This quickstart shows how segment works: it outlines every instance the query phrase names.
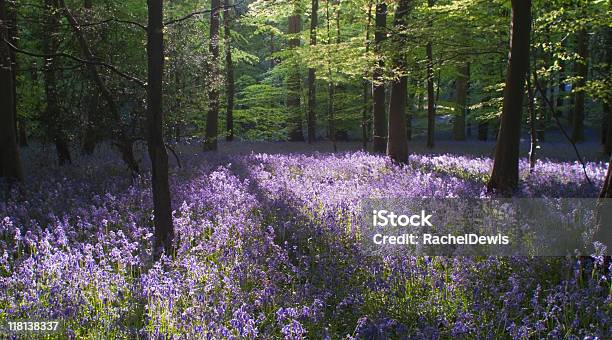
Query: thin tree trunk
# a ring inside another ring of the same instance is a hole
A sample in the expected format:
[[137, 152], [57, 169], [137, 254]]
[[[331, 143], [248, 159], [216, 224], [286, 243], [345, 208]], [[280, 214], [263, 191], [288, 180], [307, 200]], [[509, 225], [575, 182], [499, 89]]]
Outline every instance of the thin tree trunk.
[[[134, 156], [133, 149], [133, 141], [127, 134], [123, 126], [118, 106], [113, 96], [108, 89], [99, 73], [95, 64], [91, 63], [86, 63], [89, 79], [97, 88], [101, 96], [105, 101], [116, 126], [113, 128], [115, 137], [117, 135], [117, 146], [121, 154], [124, 161], [133, 174], [139, 173], [139, 166]], [[64, 0], [59, 0], [59, 4], [68, 22], [78, 41], [80, 49], [84, 59], [92, 61], [96, 60], [89, 44], [84, 35], [80, 25], [66, 5]], [[94, 147], [89, 146], [92, 152]], [[97, 96], [97, 94], [92, 95]]]
[[526, 74], [529, 66], [530, 40], [532, 18], [531, 13], [531, 0], [512, 0], [512, 23], [510, 45], [510, 53], [508, 59], [506, 81], [505, 85], [500, 129], [496, 147], [493, 170], [487, 186], [490, 191], [496, 190], [505, 194], [512, 192], [518, 185], [519, 165], [519, 151], [523, 97]]
[[[60, 107], [58, 101], [57, 85], [55, 69], [56, 69], [56, 59], [52, 57], [45, 60], [44, 75], [44, 83], [47, 107], [46, 107], [44, 120], [49, 136], [55, 144], [59, 165], [63, 165], [67, 163], [71, 163], [70, 148], [69, 150], [68, 142], [62, 127]], [[43, 39], [43, 50], [45, 54], [50, 55], [56, 53], [59, 43], [56, 38], [56, 32], [59, 25], [59, 19], [57, 13], [58, 5], [56, 0], [44, 0], [45, 16]]]
[[[370, 83], [368, 80], [369, 74], [367, 67], [364, 73], [364, 79], [362, 82], [362, 97], [363, 101], [362, 118], [361, 126], [362, 128], [362, 148], [364, 151], [367, 150], [368, 137], [368, 133], [371, 128], [370, 124], [369, 113], [372, 110], [370, 106], [370, 97], [372, 96]], [[369, 0], [368, 5], [368, 14], [366, 27], [365, 44], [365, 51], [368, 55], [370, 48], [370, 31], [372, 15], [372, 11], [373, 1]]]
[[407, 140], [410, 141], [412, 140], [412, 128], [413, 130], [412, 122], [415, 111], [416, 93], [416, 89], [418, 82], [413, 77], [408, 87], [407, 96], [406, 109], [407, 107], [406, 122], [406, 130]]
[[232, 0], [224, 0], [224, 30], [226, 77], [226, 94], [227, 100], [226, 107], [227, 105], [226, 126], [226, 141], [233, 141], [234, 137], [234, 122], [233, 118], [234, 102], [235, 90], [234, 69], [234, 65], [232, 61], [231, 40], [231, 30]]
[[[83, 139], [82, 152], [83, 154], [90, 155], [94, 152], [97, 141], [95, 122], [95, 117], [98, 112], [99, 96], [97, 92], [92, 90], [88, 98], [89, 102], [86, 114], [85, 131]], [[84, 0], [84, 12], [85, 20], [89, 22], [92, 18], [92, 7], [93, 5], [91, 0]]]
[[[612, 109], [611, 111], [612, 103], [612, 96], [608, 94], [607, 100], [604, 100], [603, 107], [607, 120], [607, 125], [606, 132], [604, 140], [604, 152], [608, 155], [612, 155]], [[612, 74], [612, 28], [607, 28], [606, 64], [607, 72], [608, 75]], [[612, 0], [608, 2], [610, 3], [609, 7], [612, 7]]]
[[14, 102], [15, 98], [14, 93], [15, 87], [13, 81], [11, 54], [10, 47], [4, 42], [9, 40], [9, 30], [7, 26], [7, 0], [0, 0], [0, 104], [4, 109], [0, 110], [0, 177], [6, 178], [19, 181], [23, 180], [23, 173], [14, 126], [16, 117]]
[[[393, 68], [403, 73], [391, 83], [391, 94], [389, 110], [388, 140], [387, 145], [387, 154], [390, 158], [399, 163], [407, 163], [408, 159], [408, 148], [406, 119], [407, 89], [406, 62], [403, 53], [394, 58], [393, 63]], [[393, 44], [398, 50], [402, 49], [403, 40], [407, 36], [402, 31], [407, 29], [407, 17], [412, 5], [410, 0], [399, 0], [395, 13], [394, 24], [395, 32], [401, 32], [393, 37]]]
[[211, 0], [209, 51], [211, 55], [211, 60], [209, 64], [209, 72], [211, 76], [211, 87], [208, 93], [209, 107], [206, 123], [206, 134], [204, 146], [204, 150], [211, 151], [216, 151], [218, 143], [218, 129], [219, 107], [219, 90], [216, 81], [219, 64], [219, 26], [220, 0]]
[[[331, 57], [328, 53], [327, 57], [328, 59], [328, 103], [327, 107], [328, 119], [328, 134], [333, 146], [333, 151], [337, 152], [336, 135], [335, 123], [334, 110], [334, 91], [333, 76], [331, 64], [332, 64]], [[330, 21], [329, 0], [326, 0], [326, 19], [327, 41], [327, 45], [331, 45], [332, 41], [331, 36]]]
[[147, 141], [152, 170], [152, 189], [154, 208], [155, 240], [155, 254], [160, 254], [163, 249], [167, 255], [171, 254], [172, 244], [174, 233], [168, 174], [168, 160], [164, 142], [162, 102], [163, 92], [162, 88], [164, 61], [163, 28], [163, 0], [148, 0], [147, 53], [147, 71], [148, 75], [147, 88], [147, 114], [148, 136]]
[[376, 55], [378, 60], [373, 72], [373, 133], [372, 138], [373, 152], [382, 153], [386, 152], [386, 132], [385, 97], [385, 89], [383, 77], [384, 63], [381, 56], [382, 50], [382, 44], [386, 36], [386, 27], [387, 5], [385, 2], [381, 2], [376, 5], [375, 28], [375, 45]]
[[588, 33], [585, 28], [579, 31], [577, 45], [578, 53], [580, 60], [576, 61], [575, 68], [576, 75], [578, 76], [578, 80], [575, 85], [578, 89], [575, 95], [574, 109], [572, 117], [572, 140], [575, 142], [579, 142], [584, 141], [584, 120], [585, 98], [585, 92], [583, 88], [586, 84], [588, 73]]
[[[427, 148], [434, 148], [435, 138], [435, 118], [436, 114], [435, 109], [434, 84], [433, 56], [432, 47], [432, 43], [428, 42], [426, 47], [427, 61], [427, 91], [428, 103], [427, 138]], [[431, 7], [434, 5], [434, 0], [428, 0], [428, 6]], [[431, 21], [427, 25], [432, 26]]]
[[456, 80], [456, 101], [455, 99], [457, 113], [456, 114], [453, 121], [453, 136], [454, 140], [462, 141], [466, 139], [466, 112], [467, 96], [469, 73], [469, 64], [465, 62], [458, 67], [457, 73], [458, 72]]
[[538, 138], [537, 127], [537, 116], [535, 104], [535, 92], [531, 82], [531, 78], [528, 71], [527, 76], [528, 105], [529, 116], [530, 130], [530, 146], [529, 157], [530, 173], [534, 171], [537, 158]]
[[[289, 117], [289, 140], [294, 141], [304, 141], [301, 107], [301, 88], [302, 82], [298, 66], [294, 65], [292, 72], [287, 77], [287, 106]], [[300, 12], [296, 5], [294, 12], [288, 19], [288, 33], [293, 35], [289, 40], [289, 48], [292, 49], [299, 47], [300, 43], [300, 39], [297, 35], [301, 30], [302, 25]]]
[[[314, 68], [308, 68], [308, 122], [307, 126], [308, 138], [308, 143], [314, 143], [316, 140], [316, 75]], [[318, 0], [312, 0], [311, 5], [311, 14], [310, 37], [310, 46], [315, 46], [317, 43], [318, 10]]]
[[18, 134], [19, 146], [22, 147], [27, 147], [28, 145], [27, 133], [26, 124], [26, 120], [22, 118], [22, 119], [19, 120], [18, 127], [19, 127], [18, 131], [19, 135]]

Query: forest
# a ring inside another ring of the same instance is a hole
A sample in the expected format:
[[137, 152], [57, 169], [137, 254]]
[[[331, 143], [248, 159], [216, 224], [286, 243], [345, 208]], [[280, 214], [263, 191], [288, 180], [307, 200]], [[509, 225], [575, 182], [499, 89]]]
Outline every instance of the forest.
[[[146, 0], [0, 0], [0, 336], [9, 338], [278, 339], [612, 338], [612, 264], [608, 247], [612, 245], [612, 0]], [[435, 231], [451, 235], [488, 230], [506, 231], [511, 244], [505, 248], [457, 246], [439, 248], [377, 247], [370, 219], [373, 211], [407, 209], [433, 215]]]

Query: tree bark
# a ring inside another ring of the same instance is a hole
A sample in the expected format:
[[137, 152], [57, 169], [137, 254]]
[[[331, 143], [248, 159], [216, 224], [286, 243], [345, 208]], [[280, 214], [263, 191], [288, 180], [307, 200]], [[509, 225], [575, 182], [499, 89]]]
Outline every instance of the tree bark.
[[[298, 65], [294, 65], [294, 70], [287, 76], [287, 105], [289, 117], [289, 140], [294, 141], [304, 141], [301, 108], [301, 77], [299, 71]], [[288, 19], [288, 33], [293, 35], [289, 40], [289, 48], [292, 49], [299, 47], [300, 43], [300, 39], [296, 36], [301, 30], [302, 23], [300, 13], [299, 13], [296, 5], [294, 12]]]
[[[308, 68], [308, 117], [307, 127], [308, 139], [308, 143], [314, 143], [316, 140], [316, 88], [315, 84], [316, 78], [315, 68]], [[317, 42], [318, 11], [318, 0], [311, 0], [311, 14], [310, 37], [310, 46], [315, 46]]]
[[[369, 139], [368, 134], [371, 127], [369, 116], [369, 112], [372, 110], [370, 102], [370, 97], [372, 96], [371, 89], [371, 83], [367, 80], [369, 75], [367, 67], [364, 74], [364, 79], [362, 83], [362, 97], [363, 103], [361, 128], [362, 126], [362, 148], [364, 151], [367, 150], [367, 144]], [[368, 9], [366, 29], [365, 44], [365, 51], [367, 55], [369, 53], [370, 45], [370, 31], [372, 15], [372, 9], [373, 1], [369, 0], [368, 5]]]
[[386, 2], [381, 2], [376, 5], [375, 26], [375, 49], [378, 60], [373, 72], [373, 127], [372, 136], [373, 152], [382, 153], [386, 152], [386, 127], [387, 129], [385, 110], [385, 89], [383, 77], [384, 65], [381, 54], [382, 52], [382, 44], [386, 37], [386, 28], [387, 6]]
[[226, 94], [227, 100], [226, 104], [227, 108], [226, 123], [226, 141], [233, 141], [234, 137], [233, 115], [235, 90], [234, 69], [234, 65], [232, 60], [231, 41], [231, 30], [232, 0], [224, 0], [224, 7], [225, 5], [223, 20], [224, 18], [225, 65], [226, 63]]
[[[435, 138], [435, 123], [436, 113], [435, 108], [434, 85], [433, 55], [432, 48], [432, 43], [428, 42], [426, 47], [427, 63], [427, 95], [428, 99], [427, 106], [428, 104], [427, 137], [427, 148], [434, 148]], [[434, 5], [434, 0], [428, 0], [428, 6], [431, 7]], [[431, 27], [431, 20], [428, 25]]]
[[[604, 152], [608, 155], [612, 155], [612, 109], [611, 111], [612, 103], [612, 96], [608, 95], [607, 99], [603, 103], [604, 114], [606, 115], [607, 121], [607, 125], [606, 132], [604, 140]], [[608, 28], [607, 31], [606, 63], [606, 67], [608, 75], [612, 74], [612, 28]], [[609, 78], [608, 84], [612, 87], [612, 82]], [[612, 7], [612, 1], [610, 1], [610, 7]]]
[[[117, 138], [117, 146], [121, 154], [124, 161], [133, 174], [139, 173], [139, 166], [134, 156], [133, 149], [133, 141], [127, 134], [123, 126], [118, 106], [113, 96], [104, 82], [98, 71], [96, 66], [92, 63], [86, 63], [89, 79], [97, 88], [101, 96], [105, 101], [116, 126], [113, 127], [113, 133]], [[85, 60], [94, 61], [95, 57], [83, 32], [81, 26], [66, 5], [64, 0], [59, 0], [59, 4], [68, 22], [78, 41], [81, 53]], [[90, 130], [87, 134], [90, 139], [86, 140], [86, 152], [91, 154], [95, 145], [95, 140], [91, 140], [93, 134]], [[91, 94], [97, 97], [97, 93]], [[94, 127], [88, 126], [88, 129]]]
[[22, 119], [19, 120], [18, 125], [19, 129], [18, 130], [18, 136], [19, 146], [22, 147], [26, 147], [28, 146], [28, 142], [26, 124], [26, 120], [22, 118]]
[[577, 50], [580, 60], [577, 60], [574, 66], [576, 75], [579, 78], [575, 85], [578, 90], [575, 94], [574, 109], [572, 117], [572, 140], [575, 142], [579, 142], [584, 141], [584, 120], [585, 98], [585, 92], [583, 88], [586, 84], [588, 73], [588, 33], [585, 29], [581, 29], [578, 35]]
[[[95, 124], [96, 119], [95, 118], [98, 112], [99, 100], [99, 95], [95, 90], [91, 90], [88, 97], [88, 106], [86, 114], [85, 124], [86, 124], [83, 138], [82, 153], [88, 155], [92, 155], [98, 140]], [[92, 17], [92, 8], [93, 4], [91, 0], [84, 0], [84, 16], [86, 21], [91, 21]]]
[[12, 68], [11, 52], [9, 46], [4, 42], [9, 40], [9, 32], [7, 16], [7, 0], [0, 0], [0, 105], [3, 109], [0, 112], [0, 176], [12, 180], [20, 181], [23, 180], [23, 172], [17, 142], [17, 137], [15, 131], [15, 123], [16, 115], [14, 102], [15, 98], [14, 93], [15, 89]]
[[469, 63], [465, 62], [458, 67], [457, 73], [458, 72], [455, 85], [456, 85], [456, 96], [455, 100], [456, 106], [456, 114], [453, 121], [453, 136], [454, 140], [463, 141], [466, 139], [466, 116], [467, 96], [469, 73]]
[[[44, 120], [47, 130], [49, 136], [55, 144], [59, 165], [63, 165], [67, 163], [71, 163], [71, 156], [67, 138], [63, 130], [60, 108], [58, 103], [57, 82], [55, 70], [57, 67], [55, 58], [51, 57], [45, 60], [44, 73], [44, 84], [47, 106], [45, 112]], [[44, 54], [51, 55], [56, 53], [59, 43], [56, 38], [56, 32], [60, 24], [58, 16], [58, 4], [56, 0], [44, 0], [45, 16], [43, 34], [43, 48]]]
[[211, 151], [216, 151], [218, 142], [218, 129], [219, 107], [219, 90], [216, 81], [219, 64], [219, 26], [220, 0], [211, 0], [210, 25], [210, 34], [209, 51], [211, 55], [211, 59], [208, 70], [212, 80], [210, 85], [211, 87], [208, 93], [209, 107], [206, 123], [206, 133], [204, 146], [204, 150]]
[[523, 95], [526, 75], [529, 65], [531, 24], [532, 20], [531, 13], [531, 0], [512, 0], [512, 23], [510, 43], [510, 53], [508, 57], [506, 81], [504, 91], [503, 104], [500, 129], [497, 141], [493, 170], [487, 186], [489, 191], [498, 191], [504, 194], [509, 194], [518, 186], [519, 166], [519, 152]]
[[162, 102], [163, 92], [162, 86], [164, 61], [163, 26], [163, 0], [148, 0], [147, 53], [147, 71], [148, 75], [147, 88], [147, 119], [148, 131], [147, 146], [152, 168], [152, 189], [154, 208], [155, 240], [155, 254], [160, 254], [163, 249], [167, 254], [171, 254], [174, 231], [172, 219], [172, 213], [168, 174], [168, 160], [164, 142]]
[[[401, 74], [391, 85], [391, 94], [389, 110], [388, 140], [387, 145], [387, 154], [390, 158], [399, 163], [407, 163], [408, 159], [407, 125], [406, 122], [407, 88], [406, 63], [404, 53], [400, 52], [393, 58], [393, 69], [398, 70]], [[407, 35], [401, 31], [406, 29], [408, 13], [412, 6], [411, 0], [399, 0], [395, 11], [394, 26], [395, 32], [401, 32], [393, 37], [393, 45], [398, 49], [395, 51], [402, 51], [402, 41]]]

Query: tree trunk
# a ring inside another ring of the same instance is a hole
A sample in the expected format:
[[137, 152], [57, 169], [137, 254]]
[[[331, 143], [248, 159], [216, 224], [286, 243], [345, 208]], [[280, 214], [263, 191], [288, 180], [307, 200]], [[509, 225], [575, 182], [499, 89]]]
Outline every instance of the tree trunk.
[[[331, 140], [334, 152], [337, 151], [336, 138], [336, 132], [334, 112], [334, 95], [335, 89], [333, 81], [332, 74], [331, 58], [328, 54], [328, 103], [327, 107], [328, 121], [328, 131], [329, 139]], [[327, 40], [327, 45], [331, 45], [332, 41], [331, 36], [330, 21], [329, 0], [326, 3], [326, 18]]]
[[[116, 144], [121, 154], [124, 161], [133, 174], [139, 173], [139, 166], [133, 154], [132, 139], [128, 136], [122, 123], [118, 106], [99, 73], [95, 64], [91, 63], [86, 64], [89, 79], [96, 87], [102, 97], [106, 101], [107, 107], [110, 112], [116, 126], [112, 127], [117, 140]], [[81, 53], [85, 60], [94, 61], [95, 57], [80, 27], [81, 26], [66, 5], [64, 0], [59, 0], [59, 3], [68, 22], [78, 41]], [[85, 141], [90, 145], [87, 145], [87, 152], [92, 152], [95, 145], [95, 140], [90, 140]], [[98, 96], [94, 92], [93, 96]], [[89, 126], [87, 128], [94, 128]]]
[[376, 5], [375, 28], [375, 49], [378, 60], [373, 72], [373, 129], [372, 136], [373, 152], [382, 153], [386, 152], [386, 132], [385, 97], [385, 89], [383, 77], [384, 65], [381, 54], [382, 52], [382, 44], [386, 37], [386, 27], [387, 5], [385, 2], [381, 2]]
[[458, 67], [458, 72], [456, 80], [456, 111], [457, 111], [453, 121], [453, 136], [454, 140], [464, 141], [466, 138], [466, 116], [467, 96], [469, 73], [469, 63], [465, 62]]
[[[86, 113], [85, 130], [83, 138], [82, 153], [88, 155], [92, 155], [95, 149], [98, 137], [97, 136], [95, 124], [96, 119], [95, 118], [98, 112], [99, 100], [99, 96], [97, 92], [92, 90], [89, 95], [88, 100], [89, 101], [87, 111]], [[93, 5], [91, 0], [84, 0], [84, 12], [85, 20], [89, 22], [92, 18], [92, 7]]]
[[[299, 71], [298, 65], [294, 65], [292, 73], [287, 78], [287, 106], [289, 117], [289, 140], [294, 141], [304, 141], [301, 108], [301, 77]], [[301, 16], [296, 7], [293, 14], [288, 19], [288, 33], [293, 35], [289, 40], [289, 48], [292, 49], [299, 47], [300, 43], [300, 39], [297, 35], [301, 30]]]
[[23, 173], [15, 131], [15, 123], [16, 115], [14, 103], [15, 98], [14, 93], [15, 89], [12, 69], [11, 52], [9, 46], [4, 42], [9, 40], [9, 30], [7, 26], [7, 0], [0, 0], [0, 104], [3, 108], [0, 112], [0, 177], [19, 181], [23, 180]]
[[[535, 104], [535, 91], [532, 85], [530, 75], [528, 70], [527, 77], [528, 106], [529, 117], [530, 131], [530, 142], [529, 161], [529, 165], [530, 173], [534, 171], [537, 158], [538, 141], [537, 120], [538, 122], [537, 115]], [[535, 67], [535, 62], [533, 66]]]
[[415, 111], [416, 95], [416, 88], [418, 85], [418, 81], [413, 77], [408, 87], [407, 99], [406, 104], [407, 109], [406, 120], [406, 130], [407, 140], [410, 141], [412, 140], [412, 132], [413, 126], [412, 122]]
[[586, 84], [588, 73], [588, 33], [585, 29], [581, 29], [578, 34], [577, 51], [580, 58], [574, 66], [576, 75], [578, 79], [575, 85], [574, 92], [578, 87], [578, 91], [575, 93], [574, 110], [572, 117], [572, 140], [575, 142], [579, 142], [584, 141], [584, 125], [585, 93], [583, 88]]
[[512, 0], [512, 23], [510, 45], [510, 53], [508, 59], [506, 81], [504, 91], [503, 104], [500, 129], [497, 141], [493, 170], [487, 186], [489, 191], [496, 190], [505, 194], [511, 193], [518, 185], [519, 167], [519, 152], [523, 95], [526, 75], [529, 65], [530, 38], [532, 18], [531, 13], [531, 0]]
[[148, 75], [147, 88], [147, 114], [148, 136], [147, 141], [152, 170], [152, 189], [154, 208], [155, 240], [155, 253], [160, 254], [163, 249], [169, 256], [171, 253], [174, 232], [168, 174], [168, 160], [163, 137], [163, 123], [162, 100], [163, 92], [162, 88], [164, 60], [163, 29], [163, 0], [148, 0], [147, 53], [147, 71]]
[[28, 145], [27, 133], [26, 128], [26, 120], [22, 118], [22, 119], [19, 120], [18, 125], [19, 129], [18, 130], [19, 136], [18, 134], [19, 146], [22, 147], [27, 147]]
[[232, 4], [232, 0], [224, 0], [224, 29], [225, 53], [226, 75], [226, 94], [227, 100], [226, 131], [226, 141], [233, 141], [234, 137], [233, 115], [235, 90], [234, 71], [234, 66], [232, 61], [231, 40], [231, 26], [230, 28], [232, 10], [231, 6]]
[[[393, 58], [393, 68], [403, 73], [391, 83], [391, 94], [389, 110], [388, 140], [387, 145], [387, 154], [390, 158], [399, 163], [407, 163], [408, 157], [407, 127], [406, 123], [407, 87], [406, 64], [404, 53], [401, 53]], [[401, 31], [407, 30], [407, 15], [413, 4], [408, 0], [399, 0], [395, 13], [394, 24], [395, 32], [401, 32], [393, 37], [393, 44], [400, 52], [402, 49], [403, 40], [407, 35]]]
[[[316, 139], [316, 83], [315, 85], [316, 77], [315, 68], [308, 68], [308, 122], [307, 126], [308, 138], [308, 143], [314, 143]], [[310, 38], [310, 45], [315, 46], [317, 42], [318, 10], [318, 0], [312, 0], [311, 5], [311, 15]]]
[[[606, 132], [604, 140], [604, 152], [608, 155], [612, 155], [612, 109], [611, 111], [612, 103], [612, 96], [608, 95], [607, 100], [604, 100], [603, 107], [607, 120], [607, 125]], [[607, 31], [606, 63], [606, 66], [608, 75], [612, 74], [612, 28], [608, 28]], [[612, 1], [610, 1], [611, 6], [612, 8]], [[609, 86], [612, 86], [612, 84], [609, 83]]]
[[478, 140], [483, 141], [487, 141], [488, 138], [489, 122], [484, 120], [478, 122]]
[[[44, 73], [44, 83], [47, 107], [46, 107], [44, 120], [47, 130], [49, 136], [55, 144], [59, 165], [63, 165], [71, 162], [70, 150], [68, 144], [67, 138], [63, 130], [61, 115], [58, 99], [56, 75], [55, 71], [56, 67], [56, 62], [55, 58], [51, 57], [45, 60]], [[56, 32], [60, 24], [58, 16], [58, 5], [56, 0], [44, 0], [45, 14], [45, 19], [43, 33], [43, 50], [45, 54], [50, 55], [56, 53], [59, 43], [56, 38]]]
[[[427, 106], [428, 104], [427, 137], [427, 148], [434, 148], [435, 138], [435, 121], [436, 113], [435, 108], [434, 85], [433, 55], [432, 48], [432, 43], [429, 41], [426, 47], [427, 61], [427, 95], [428, 99]], [[434, 0], [428, 0], [428, 6], [431, 7], [434, 5]], [[431, 21], [427, 24], [431, 27]]]
[[[367, 144], [369, 139], [368, 134], [371, 127], [369, 116], [369, 112], [372, 110], [370, 102], [370, 97], [372, 96], [371, 89], [371, 83], [367, 80], [369, 75], [366, 67], [364, 74], [364, 79], [362, 83], [362, 95], [363, 103], [361, 128], [362, 126], [362, 148], [365, 152], [367, 149]], [[372, 9], [373, 1], [369, 0], [368, 5], [368, 9], [366, 29], [365, 44], [365, 49], [366, 55], [369, 51], [370, 47], [370, 31], [372, 15]]]
[[220, 0], [211, 0], [209, 51], [211, 55], [211, 60], [209, 64], [209, 73], [211, 77], [211, 88], [208, 93], [209, 107], [206, 123], [206, 133], [204, 146], [204, 150], [211, 151], [216, 151], [218, 142], [218, 129], [219, 107], [219, 90], [216, 81], [219, 64], [219, 26]]

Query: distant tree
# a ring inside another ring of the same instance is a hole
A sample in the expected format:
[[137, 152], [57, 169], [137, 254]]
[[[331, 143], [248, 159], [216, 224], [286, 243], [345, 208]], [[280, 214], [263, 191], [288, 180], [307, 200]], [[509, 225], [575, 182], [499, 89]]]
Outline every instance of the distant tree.
[[[308, 143], [313, 143], [316, 139], [316, 74], [315, 69], [311, 67], [308, 70], [308, 110], [307, 123]], [[319, 1], [318, 0], [311, 0], [311, 12], [310, 35], [310, 45], [314, 47], [317, 43], [318, 10]]]
[[224, 0], [224, 13], [223, 17], [224, 23], [224, 40], [226, 76], [226, 96], [227, 100], [226, 105], [227, 105], [226, 126], [226, 141], [233, 141], [234, 137], [234, 120], [233, 116], [235, 92], [234, 65], [232, 59], [231, 21], [232, 19], [232, 0]]
[[59, 42], [57, 38], [60, 25], [59, 18], [59, 10], [57, 0], [44, 0], [44, 27], [42, 36], [43, 52], [50, 57], [46, 59], [43, 72], [46, 101], [46, 109], [44, 113], [44, 120], [48, 135], [55, 144], [59, 164], [63, 165], [67, 163], [71, 163], [71, 156], [67, 137], [64, 131], [61, 117], [62, 113], [60, 109], [57, 79], [56, 71], [58, 68], [55, 55], [59, 47]]
[[[292, 141], [304, 141], [302, 124], [301, 103], [301, 84], [302, 82], [298, 66], [295, 64], [287, 78], [287, 108], [289, 115], [289, 139]], [[294, 49], [300, 46], [300, 39], [298, 35], [300, 33], [302, 26], [301, 13], [300, 15], [299, 3], [294, 3], [294, 7], [292, 15], [288, 19], [288, 34], [291, 35], [288, 46], [290, 49]]]
[[466, 122], [467, 100], [469, 73], [469, 62], [463, 62], [458, 66], [456, 80], [455, 84], [456, 88], [455, 97], [455, 103], [456, 113], [453, 120], [453, 136], [454, 140], [462, 141], [466, 139]]
[[[139, 172], [139, 166], [134, 156], [133, 145], [133, 138], [130, 137], [122, 123], [118, 106], [114, 98], [99, 73], [95, 63], [96, 59], [88, 42], [84, 34], [81, 29], [81, 25], [76, 19], [66, 5], [64, 0], [59, 0], [59, 6], [67, 20], [78, 41], [80, 51], [84, 59], [89, 79], [98, 91], [100, 95], [105, 101], [114, 123], [113, 130], [113, 135], [116, 140], [115, 144], [119, 150], [125, 163], [132, 172], [134, 174]], [[90, 128], [89, 121], [87, 128]], [[97, 93], [92, 95], [97, 97]], [[86, 150], [89, 152], [94, 150]]]
[[147, 53], [147, 72], [148, 76], [147, 87], [147, 116], [148, 134], [147, 143], [149, 156], [151, 161], [152, 177], [152, 189], [154, 208], [155, 240], [156, 253], [160, 254], [163, 249], [168, 255], [171, 251], [174, 232], [168, 174], [168, 159], [164, 141], [162, 104], [163, 92], [164, 45], [163, 36], [164, 25], [163, 20], [163, 0], [148, 0]]
[[386, 37], [387, 4], [384, 2], [380, 2], [376, 5], [375, 26], [375, 49], [378, 60], [373, 72], [373, 126], [372, 137], [373, 151], [377, 153], [384, 153], [386, 150], [386, 130], [387, 126], [386, 122], [385, 105], [385, 87], [383, 78], [384, 66], [381, 53], [383, 48], [382, 44]]
[[14, 93], [15, 89], [12, 68], [11, 52], [9, 47], [6, 43], [9, 38], [9, 32], [7, 16], [7, 0], [0, 0], [0, 106], [2, 109], [0, 111], [0, 177], [7, 178], [13, 180], [23, 180], [23, 174], [17, 141], [15, 126], [16, 113], [14, 102], [15, 98]]
[[[612, 155], [612, 92], [608, 87], [608, 93], [606, 97], [603, 101], [603, 107], [605, 116], [604, 119], [607, 119], [607, 126], [605, 135], [604, 140], [604, 152], [608, 155]], [[607, 30], [606, 62], [606, 70], [608, 75], [612, 75], [612, 28], [608, 27]], [[609, 86], [612, 86], [612, 80], [608, 77], [608, 82]], [[612, 8], [612, 0], [609, 3], [609, 7]]]
[[[427, 131], [427, 148], [434, 148], [435, 136], [435, 122], [436, 110], [435, 106], [434, 85], [433, 53], [432, 48], [432, 44], [430, 40], [426, 45], [427, 63], [427, 97], [428, 99], [427, 104], [428, 108]], [[428, 0], [428, 6], [431, 7], [434, 5], [435, 0]], [[429, 25], [431, 28], [431, 21]]]
[[402, 163], [407, 163], [408, 159], [408, 148], [406, 118], [406, 111], [408, 90], [407, 86], [406, 63], [405, 56], [402, 50], [402, 40], [406, 38], [405, 30], [407, 29], [407, 17], [412, 5], [411, 0], [399, 0], [396, 8], [394, 20], [394, 30], [401, 33], [395, 35], [392, 39], [392, 44], [396, 46], [398, 51], [393, 59], [393, 68], [401, 74], [391, 83], [391, 95], [389, 109], [389, 119], [387, 149], [387, 155], [397, 162]]
[[212, 76], [211, 87], [208, 93], [209, 107], [206, 122], [206, 135], [204, 145], [204, 150], [213, 151], [217, 150], [218, 138], [219, 99], [219, 90], [215, 78], [218, 73], [219, 61], [219, 27], [220, 0], [211, 0], [210, 24], [209, 51], [211, 55], [211, 59], [208, 66], [208, 73]]
[[522, 112], [524, 87], [529, 64], [531, 26], [532, 22], [531, 11], [531, 0], [512, 0], [512, 20], [510, 44], [510, 52], [508, 60], [500, 129], [497, 141], [493, 170], [487, 186], [490, 191], [495, 190], [506, 194], [511, 192], [518, 186], [519, 164], [519, 152]]
[[574, 71], [579, 80], [574, 84], [577, 91], [574, 96], [574, 110], [572, 116], [572, 133], [571, 137], [574, 142], [580, 142], [584, 140], [584, 126], [585, 92], [583, 88], [586, 84], [588, 73], [588, 51], [589, 37], [586, 28], [582, 28], [578, 33], [577, 46], [577, 53], [579, 57], [574, 66]]

